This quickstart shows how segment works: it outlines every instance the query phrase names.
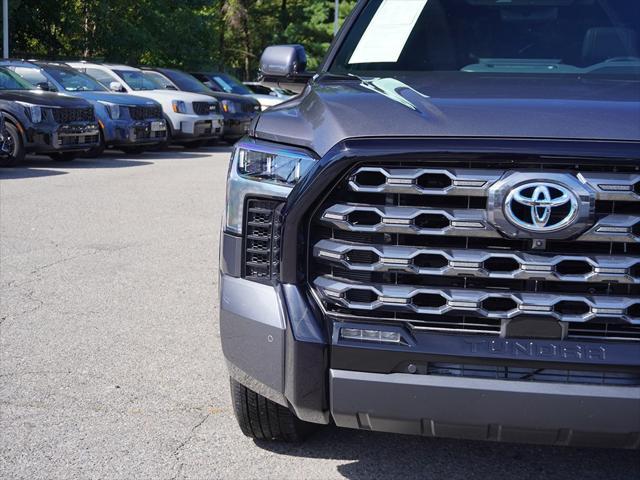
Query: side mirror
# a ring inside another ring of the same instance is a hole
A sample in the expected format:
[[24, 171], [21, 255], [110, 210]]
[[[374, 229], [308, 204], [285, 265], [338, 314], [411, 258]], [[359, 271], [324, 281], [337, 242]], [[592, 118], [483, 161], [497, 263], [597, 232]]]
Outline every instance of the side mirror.
[[113, 81], [115, 82], [110, 82], [109, 87], [111, 91], [121, 93], [126, 91], [123, 86], [120, 82], [117, 82]]
[[306, 72], [307, 58], [305, 50], [302, 45], [279, 45], [266, 48], [261, 58], [260, 65], [260, 75], [262, 84], [266, 86], [277, 87], [293, 90], [299, 93], [313, 76], [312, 73]]
[[168, 84], [163, 87], [167, 90], [178, 91], [178, 87], [177, 89], [174, 85], [168, 85]]
[[50, 84], [47, 82], [40, 82], [36, 84], [36, 86], [37, 88], [43, 91], [54, 91]]

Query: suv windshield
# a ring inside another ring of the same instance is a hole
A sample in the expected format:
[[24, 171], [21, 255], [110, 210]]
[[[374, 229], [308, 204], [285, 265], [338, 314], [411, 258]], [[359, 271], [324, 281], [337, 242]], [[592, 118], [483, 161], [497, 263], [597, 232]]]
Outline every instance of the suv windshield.
[[391, 76], [395, 73], [445, 71], [519, 73], [545, 73], [626, 75], [638, 79], [640, 72], [640, 2], [636, 0], [369, 0], [348, 33], [329, 70], [337, 74], [352, 74], [366, 77]]
[[129, 70], [114, 70], [114, 73], [120, 77], [133, 91], [141, 91], [163, 89], [164, 87], [151, 78], [144, 75], [143, 71]]
[[31, 90], [36, 88], [24, 80], [23, 80], [17, 75], [10, 71], [4, 68], [0, 68], [0, 90]]
[[231, 93], [243, 95], [251, 95], [252, 93], [248, 88], [237, 79], [231, 75], [225, 74], [213, 74], [209, 76], [213, 82], [223, 91], [227, 93]]
[[73, 69], [67, 68], [45, 66], [44, 70], [68, 91], [107, 91], [107, 89], [91, 77], [83, 73]]
[[207, 87], [193, 76], [184, 72], [173, 70], [160, 70], [165, 75], [176, 85], [182, 90], [190, 92], [211, 94], [212, 90]]

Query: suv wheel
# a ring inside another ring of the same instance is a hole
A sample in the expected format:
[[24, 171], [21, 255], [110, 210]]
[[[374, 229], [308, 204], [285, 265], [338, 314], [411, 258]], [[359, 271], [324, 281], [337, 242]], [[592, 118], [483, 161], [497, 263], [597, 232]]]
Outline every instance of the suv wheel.
[[0, 146], [2, 148], [2, 152], [0, 152], [0, 167], [11, 167], [23, 161], [25, 156], [25, 149], [22, 138], [17, 129], [13, 124], [6, 122], [5, 125], [5, 140], [4, 144]]
[[235, 416], [242, 431], [248, 437], [259, 440], [268, 440], [289, 442], [294, 443], [302, 441], [317, 429], [317, 425], [301, 421], [287, 408], [280, 405], [249, 389], [231, 378], [231, 392]]

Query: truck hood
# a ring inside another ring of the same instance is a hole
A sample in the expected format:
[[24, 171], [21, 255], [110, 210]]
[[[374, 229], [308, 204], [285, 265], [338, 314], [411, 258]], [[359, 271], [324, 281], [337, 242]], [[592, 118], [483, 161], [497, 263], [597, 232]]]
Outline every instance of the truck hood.
[[153, 100], [138, 96], [119, 93], [103, 92], [69, 92], [70, 95], [76, 96], [94, 102], [106, 102], [120, 105], [135, 106], [153, 106], [158, 104]]
[[65, 94], [35, 90], [6, 90], [0, 91], [0, 99], [4, 100], [29, 103], [31, 104], [49, 107], [88, 107], [87, 102], [81, 98], [76, 97]]
[[518, 75], [473, 74], [461, 72], [448, 72], [368, 80], [322, 77], [306, 88], [302, 95], [270, 109], [261, 115], [255, 129], [255, 135], [260, 138], [309, 148], [322, 156], [340, 141], [350, 138], [377, 137], [468, 137], [607, 140], [640, 141], [640, 82], [547, 74], [538, 76]]

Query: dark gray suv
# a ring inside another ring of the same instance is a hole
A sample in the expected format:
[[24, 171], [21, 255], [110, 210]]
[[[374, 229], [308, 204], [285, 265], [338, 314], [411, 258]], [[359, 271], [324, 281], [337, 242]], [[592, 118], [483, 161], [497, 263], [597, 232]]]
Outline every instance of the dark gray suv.
[[315, 426], [333, 422], [340, 427], [444, 437], [631, 448], [640, 446], [640, 4], [623, 0], [360, 0], [314, 77], [305, 72], [306, 57], [300, 45], [267, 48], [260, 63], [264, 83], [301, 91], [301, 95], [261, 114], [247, 137], [236, 146], [230, 165], [227, 206], [221, 249], [220, 335], [230, 374], [236, 416], [244, 433], [255, 438], [299, 441]]

